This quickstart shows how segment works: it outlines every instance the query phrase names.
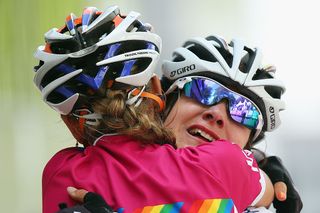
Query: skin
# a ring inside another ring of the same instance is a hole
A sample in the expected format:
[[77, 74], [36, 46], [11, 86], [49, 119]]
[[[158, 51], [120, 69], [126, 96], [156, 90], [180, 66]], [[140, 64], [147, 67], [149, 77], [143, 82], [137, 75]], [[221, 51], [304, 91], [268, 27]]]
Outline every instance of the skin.
[[227, 107], [226, 102], [223, 101], [211, 107], [200, 104], [196, 101], [182, 95], [176, 103], [166, 119], [165, 124], [168, 128], [172, 129], [176, 138], [177, 148], [192, 146], [196, 146], [203, 143], [208, 143], [208, 141], [204, 138], [190, 134], [189, 130], [197, 128], [209, 135], [215, 140], [220, 139], [225, 139], [237, 144], [243, 149], [249, 138], [251, 130], [244, 126], [232, 120], [227, 113]]
[[[195, 146], [200, 144], [209, 142], [207, 139], [190, 134], [190, 129], [199, 129], [212, 137], [213, 141], [219, 139], [225, 139], [239, 145], [242, 148], [244, 148], [249, 138], [251, 130], [244, 126], [239, 124], [231, 119], [228, 114], [226, 102], [223, 101], [213, 106], [208, 107], [182, 95], [178, 100], [165, 121], [165, 125], [173, 130], [176, 137], [177, 147], [180, 148], [190, 146]], [[281, 201], [286, 199], [286, 185], [282, 182], [275, 183], [274, 188], [269, 178], [265, 175], [267, 186], [266, 192], [262, 198], [257, 204], [257, 206], [268, 206], [272, 203], [275, 194], [277, 199]], [[68, 187], [68, 193], [76, 201], [82, 202], [83, 198], [87, 191], [83, 189], [76, 189], [72, 187]]]

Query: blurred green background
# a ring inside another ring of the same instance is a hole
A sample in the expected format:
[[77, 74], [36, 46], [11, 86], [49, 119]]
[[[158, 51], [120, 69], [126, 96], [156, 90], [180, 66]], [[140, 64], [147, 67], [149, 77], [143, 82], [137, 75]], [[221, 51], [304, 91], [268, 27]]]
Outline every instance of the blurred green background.
[[68, 132], [65, 131], [57, 115], [44, 104], [41, 100], [40, 94], [32, 83], [33, 77], [33, 66], [38, 63], [33, 57], [33, 53], [38, 45], [43, 43], [43, 35], [49, 28], [54, 26], [59, 27], [63, 24], [64, 19], [71, 10], [78, 14], [81, 10], [85, 3], [84, 1], [66, 1], [60, 0], [54, 1], [32, 0], [1, 0], [0, 5], [0, 22], [2, 27], [0, 34], [0, 63], [1, 67], [0, 74], [0, 120], [0, 141], [1, 145], [0, 154], [0, 182], [2, 191], [0, 196], [1, 212], [31, 212], [29, 213], [41, 212], [41, 175], [42, 169], [49, 157], [59, 149], [65, 146], [69, 146], [73, 142]]
[[0, 211], [14, 213], [32, 213], [41, 212], [41, 175], [43, 167], [53, 154], [65, 147], [75, 145], [75, 141], [64, 126], [57, 114], [41, 101], [40, 93], [33, 84], [33, 67], [38, 63], [32, 56], [37, 47], [44, 43], [43, 34], [53, 27], [61, 28], [67, 15], [72, 12], [79, 16], [85, 6], [94, 6], [103, 9], [111, 5], [119, 5], [123, 14], [134, 10], [142, 13], [142, 19], [153, 24], [163, 40], [162, 60], [170, 58], [173, 49], [192, 36], [205, 36], [213, 33], [229, 38], [240, 37], [250, 45], [262, 47], [267, 63], [275, 63], [278, 68], [278, 76], [286, 82], [287, 90], [284, 97], [288, 107], [282, 114], [283, 125], [269, 136], [262, 146], [264, 150], [281, 156], [293, 177], [305, 204], [303, 212], [318, 212], [317, 208], [319, 185], [317, 181], [320, 177], [318, 162], [320, 116], [318, 112], [320, 108], [318, 89], [319, 69], [317, 65], [320, 46], [319, 24], [320, 16], [316, 2], [312, 0], [299, 1], [281, 0], [176, 0], [112, 0], [108, 1], [100, 0], [93, 1], [89, 0], [0, 0], [0, 7], [0, 144]]

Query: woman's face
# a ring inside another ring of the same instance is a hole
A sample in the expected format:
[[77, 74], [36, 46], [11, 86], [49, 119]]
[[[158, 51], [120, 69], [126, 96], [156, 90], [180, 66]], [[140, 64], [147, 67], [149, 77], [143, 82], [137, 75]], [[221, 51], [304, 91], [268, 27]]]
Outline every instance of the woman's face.
[[212, 106], [206, 106], [199, 103], [197, 101], [182, 95], [175, 104], [165, 121], [165, 125], [174, 132], [176, 139], [177, 147], [179, 148], [189, 146], [195, 146], [200, 144], [213, 142], [218, 139], [224, 139], [237, 144], [243, 149], [249, 138], [251, 130], [244, 126], [232, 120], [229, 116], [227, 110], [227, 102], [222, 100], [219, 104]]

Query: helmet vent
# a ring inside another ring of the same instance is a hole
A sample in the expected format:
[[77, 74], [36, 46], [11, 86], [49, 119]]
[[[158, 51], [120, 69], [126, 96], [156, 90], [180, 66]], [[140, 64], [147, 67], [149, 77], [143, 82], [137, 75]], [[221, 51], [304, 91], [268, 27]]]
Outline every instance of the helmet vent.
[[159, 52], [159, 50], [156, 45], [152, 44], [154, 43], [148, 43], [147, 45], [145, 41], [134, 40], [136, 41], [125, 41], [121, 42], [121, 45], [117, 51], [115, 55], [118, 55], [134, 51], [142, 50], [151, 49], [155, 49], [155, 51]]
[[267, 93], [272, 97], [278, 99], [280, 99], [282, 94], [282, 89], [280, 87], [270, 86], [265, 86], [264, 88]]
[[266, 79], [270, 79], [274, 77], [268, 72], [263, 69], [258, 69], [256, 73], [255, 74], [252, 79], [255, 80]]
[[147, 30], [147, 29], [140, 21], [136, 20], [127, 28], [127, 32], [146, 32]]
[[51, 41], [47, 42], [50, 43], [50, 46], [52, 53], [59, 54], [66, 54], [75, 52], [80, 50], [81, 49], [81, 45], [80, 42], [73, 38], [74, 39], [71, 39], [60, 41], [49, 42]]
[[185, 60], [186, 59], [182, 56], [177, 54], [175, 56], [174, 54], [173, 62], [180, 62]]
[[201, 59], [206, 61], [213, 62], [217, 62], [217, 60], [214, 55], [209, 52], [206, 48], [203, 48], [203, 46], [196, 44], [189, 46], [188, 49]]
[[[265, 91], [272, 97], [278, 99], [280, 99], [283, 92], [282, 88], [281, 87], [271, 86], [264, 86]], [[264, 69], [259, 69], [253, 77], [253, 80], [271, 79], [273, 79], [274, 78], [270, 72], [269, 72]]]
[[48, 84], [57, 79], [64, 76], [65, 74], [65, 73], [57, 71], [56, 69], [53, 69], [51, 70], [45, 74], [45, 75], [42, 80], [41, 85], [43, 88], [47, 86]]
[[87, 46], [91, 46], [99, 41], [115, 29], [115, 27], [114, 23], [110, 21], [97, 26], [89, 31], [87, 31], [83, 33], [83, 37], [86, 42], [86, 44]]
[[244, 49], [244, 50], [248, 52], [242, 57], [239, 67], [239, 70], [244, 73], [248, 73], [250, 70], [255, 60], [256, 56], [256, 52], [255, 52], [251, 49], [245, 46]]

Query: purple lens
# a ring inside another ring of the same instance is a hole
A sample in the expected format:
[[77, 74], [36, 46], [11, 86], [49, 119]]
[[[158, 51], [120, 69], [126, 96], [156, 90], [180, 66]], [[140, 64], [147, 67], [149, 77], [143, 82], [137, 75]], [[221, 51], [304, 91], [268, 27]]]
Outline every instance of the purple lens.
[[232, 119], [237, 122], [244, 125], [250, 129], [254, 129], [258, 126], [259, 122], [259, 117], [260, 113], [253, 102], [249, 99], [225, 87], [219, 83], [214, 81], [210, 79], [202, 78], [192, 78], [192, 81], [185, 84], [183, 89], [185, 96], [192, 98], [205, 105], [210, 106], [214, 105], [218, 103], [223, 99], [227, 99], [229, 104], [229, 113]]

